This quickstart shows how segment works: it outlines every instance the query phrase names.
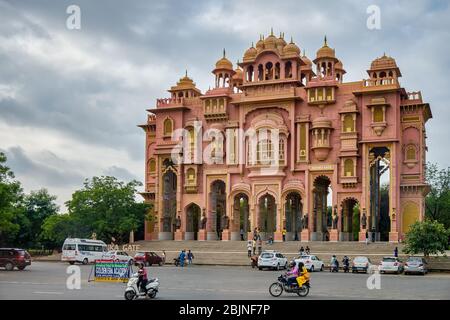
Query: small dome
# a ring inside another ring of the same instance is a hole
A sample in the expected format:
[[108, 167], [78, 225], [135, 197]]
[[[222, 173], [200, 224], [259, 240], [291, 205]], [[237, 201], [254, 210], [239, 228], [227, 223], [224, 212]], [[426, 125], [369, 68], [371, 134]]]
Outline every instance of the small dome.
[[249, 49], [248, 48], [244, 54], [244, 60], [251, 60], [257, 57], [257, 52], [256, 48], [253, 47], [253, 43], [252, 45]]
[[338, 70], [344, 70], [343, 67], [343, 65], [341, 61], [339, 59], [338, 61], [335, 65], [335, 69]]
[[390, 69], [394, 69], [398, 68], [396, 62], [394, 58], [387, 56], [384, 54], [383, 56], [372, 61], [371, 65], [371, 69], [374, 70]]
[[302, 60], [306, 65], [306, 67], [312, 68], [312, 61], [307, 57], [305, 56], [307, 55], [303, 55], [301, 58]]
[[264, 49], [264, 43], [263, 36], [260, 36], [260, 40], [256, 43], [256, 47], [257, 51], [260, 51]]
[[316, 59], [323, 58], [335, 58], [335, 50], [331, 48], [327, 45], [327, 40], [326, 35], [324, 39], [324, 44], [316, 53]]
[[237, 80], [242, 80], [243, 78], [243, 70], [239, 67], [234, 70], [235, 73], [232, 77], [232, 79]]
[[292, 54], [299, 55], [300, 53], [300, 48], [291, 40], [291, 42], [284, 47], [283, 52], [284, 55], [288, 55]]
[[225, 57], [225, 48], [223, 52], [223, 57], [219, 60], [216, 63], [216, 69], [224, 69], [233, 70], [233, 66], [231, 62]]
[[264, 45], [265, 49], [275, 49], [277, 44], [278, 39], [272, 34], [271, 33], [264, 41]]
[[281, 33], [280, 32], [280, 37], [277, 39], [276, 43], [277, 47], [282, 47], [286, 46], [287, 43], [286, 42], [284, 39], [284, 35]]

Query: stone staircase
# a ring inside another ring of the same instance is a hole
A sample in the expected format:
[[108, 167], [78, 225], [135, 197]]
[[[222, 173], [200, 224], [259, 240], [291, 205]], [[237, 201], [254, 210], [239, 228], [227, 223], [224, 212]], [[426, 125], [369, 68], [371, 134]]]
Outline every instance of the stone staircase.
[[[140, 245], [140, 251], [153, 251], [159, 254], [165, 249], [166, 255], [166, 263], [172, 263], [182, 249], [192, 250], [195, 264], [216, 265], [241, 265], [246, 266], [250, 264], [250, 260], [247, 255], [247, 241], [139, 241], [134, 244]], [[400, 257], [404, 256], [401, 244], [384, 242], [377, 242], [368, 244], [357, 242], [311, 242], [289, 241], [287, 242], [276, 242], [270, 245], [263, 243], [262, 250], [276, 250], [281, 252], [289, 259], [297, 257], [301, 246], [305, 247], [309, 246], [312, 254], [317, 255], [327, 265], [334, 253], [340, 261], [345, 254], [350, 258], [360, 255], [364, 255], [370, 258], [373, 263], [378, 263], [383, 256], [393, 256], [394, 248], [398, 247]]]

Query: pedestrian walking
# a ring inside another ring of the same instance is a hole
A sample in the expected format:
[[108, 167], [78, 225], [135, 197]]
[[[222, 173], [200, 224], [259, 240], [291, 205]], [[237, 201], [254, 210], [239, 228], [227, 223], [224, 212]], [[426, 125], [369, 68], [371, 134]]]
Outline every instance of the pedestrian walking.
[[165, 264], [166, 258], [166, 254], [164, 249], [162, 252], [162, 263]]
[[252, 255], [252, 249], [253, 245], [252, 244], [252, 240], [248, 240], [247, 243], [248, 258], [249, 257], [253, 256]]
[[305, 250], [306, 250], [306, 254], [309, 255], [310, 253], [310, 249], [308, 245]]
[[240, 231], [241, 241], [244, 241], [244, 231], [241, 227]]
[[192, 264], [192, 260], [194, 259], [194, 256], [191, 250], [188, 250], [187, 257], [189, 266], [190, 265]]
[[300, 256], [303, 256], [304, 254], [304, 248], [302, 245], [299, 251]]
[[394, 256], [397, 257], [398, 257], [398, 249], [399, 248], [395, 247], [394, 252]]
[[284, 243], [286, 240], [286, 232], [287, 234], [286, 228], [283, 228], [282, 234], [283, 240]]
[[256, 239], [257, 238], [253, 239], [252, 243], [253, 255], [257, 254], [256, 253]]
[[179, 257], [180, 262], [179, 262], [181, 267], [184, 267], [186, 256], [185, 250], [183, 249], [180, 254]]

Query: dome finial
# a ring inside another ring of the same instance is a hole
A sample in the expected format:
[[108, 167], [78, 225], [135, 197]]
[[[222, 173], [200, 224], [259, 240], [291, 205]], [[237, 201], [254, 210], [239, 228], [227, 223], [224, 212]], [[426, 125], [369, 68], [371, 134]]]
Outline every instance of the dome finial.
[[273, 27], [271, 27], [271, 36], [273, 36]]
[[226, 51], [224, 47], [223, 52], [223, 58], [227, 57], [226, 56]]
[[251, 46], [253, 49], [254, 45], [254, 42], [252, 40], [252, 44]]
[[295, 43], [293, 41], [293, 37], [291, 35], [291, 38], [290, 43]]
[[185, 77], [187, 77], [187, 68], [185, 71]]
[[325, 34], [324, 39], [324, 46], [327, 46], [327, 38]]

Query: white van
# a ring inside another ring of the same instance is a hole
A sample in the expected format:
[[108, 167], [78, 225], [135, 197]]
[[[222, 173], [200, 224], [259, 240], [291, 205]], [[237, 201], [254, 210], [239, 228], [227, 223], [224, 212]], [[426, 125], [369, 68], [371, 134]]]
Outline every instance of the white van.
[[62, 249], [61, 261], [69, 262], [71, 264], [77, 262], [85, 264], [92, 262], [98, 259], [102, 259], [104, 254], [107, 252], [107, 245], [103, 241], [97, 240], [87, 239], [71, 238], [67, 238], [64, 242]]

